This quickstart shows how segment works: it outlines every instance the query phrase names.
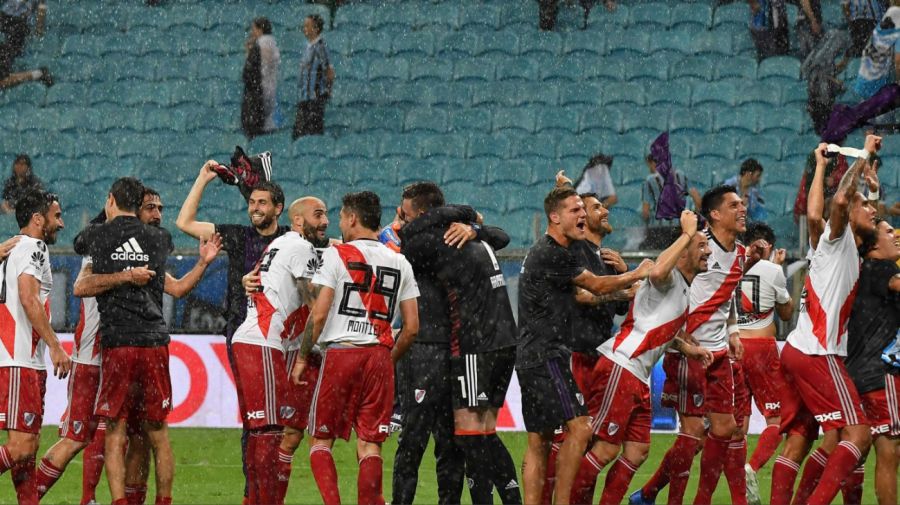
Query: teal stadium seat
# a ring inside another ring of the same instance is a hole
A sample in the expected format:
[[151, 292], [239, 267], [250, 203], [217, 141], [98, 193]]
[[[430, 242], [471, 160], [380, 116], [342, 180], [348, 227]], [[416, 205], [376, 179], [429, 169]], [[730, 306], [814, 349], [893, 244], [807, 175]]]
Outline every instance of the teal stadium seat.
[[780, 89], [776, 86], [768, 86], [757, 81], [753, 82], [744, 82], [737, 86], [737, 93], [736, 97], [738, 106], [742, 106], [748, 104], [762, 104], [770, 107], [774, 109], [779, 105], [780, 99]]
[[578, 133], [579, 125], [579, 114], [577, 110], [554, 107], [533, 107], [536, 120], [535, 127], [535, 133], [540, 134], [557, 134], [568, 135]]
[[777, 159], [781, 159], [781, 138], [773, 135], [757, 135], [740, 138], [737, 145], [737, 154], [738, 158], [743, 159], [750, 157], [763, 156], [773, 156]]
[[[460, 83], [454, 84], [447, 84], [427, 85], [420, 96], [422, 103], [432, 106], [439, 106], [455, 108], [458, 107], [468, 107], [472, 102], [472, 85]], [[474, 89], [479, 89], [479, 85], [474, 85]]]
[[521, 58], [505, 58], [497, 62], [495, 79], [498, 81], [506, 81], [529, 82], [535, 81], [539, 79], [540, 70], [536, 59], [520, 57]]
[[604, 89], [602, 93], [602, 99], [604, 106], [623, 104], [630, 104], [636, 106], [644, 106], [646, 102], [644, 87], [636, 83], [621, 83], [620, 85]]
[[474, 135], [469, 138], [467, 145], [467, 159], [474, 159], [486, 158], [493, 159], [506, 159], [510, 151], [510, 143], [509, 138], [501, 135], [488, 136], [480, 135]]
[[741, 135], [753, 135], [757, 132], [758, 110], [752, 107], [746, 106], [739, 108], [728, 108], [721, 111], [714, 116], [714, 131], [718, 133], [726, 132]]
[[521, 161], [525, 160], [546, 159], [555, 159], [557, 156], [557, 136], [549, 134], [539, 134], [532, 136], [517, 136], [513, 137], [509, 159]]
[[480, 43], [480, 35], [469, 32], [461, 32], [451, 31], [438, 38], [436, 45], [436, 55], [441, 57], [460, 58], [467, 59], [475, 56], [478, 47]]
[[[378, 151], [380, 158], [385, 159], [389, 158], [405, 160], [413, 159], [419, 157], [419, 145], [422, 137], [415, 135], [392, 134], [394, 135], [382, 135], [380, 141]], [[370, 142], [375, 141], [370, 138]]]
[[510, 29], [516, 31], [523, 31], [537, 29], [537, 20], [538, 13], [537, 4], [532, 2], [509, 2], [501, 6], [500, 21], [502, 29]]
[[565, 82], [576, 83], [582, 80], [586, 63], [579, 59], [567, 58], [568, 59], [556, 58], [540, 58], [540, 70], [541, 80], [547, 82]]
[[439, 182], [441, 178], [444, 165], [442, 163], [428, 160], [418, 160], [414, 161], [407, 161], [399, 163], [397, 171], [397, 185], [404, 186], [413, 182], [426, 181]]
[[384, 61], [373, 61], [370, 65], [368, 71], [369, 81], [376, 83], [383, 82], [389, 85], [408, 81], [410, 74], [410, 66], [408, 61], [398, 58], [393, 58], [389, 64], [385, 64]]
[[493, 116], [492, 127], [493, 133], [516, 135], [528, 135], [534, 133], [536, 121], [535, 111], [531, 108], [522, 106], [524, 107], [504, 108], [495, 109]]
[[748, 5], [745, 3], [738, 2], [724, 5], [718, 5], [715, 9], [713, 15], [713, 28], [731, 31], [732, 33], [739, 32], [746, 34], [750, 14]]
[[665, 131], [668, 125], [668, 113], [665, 109], [645, 107], [636, 109], [629, 114], [623, 114], [622, 131], [623, 134], [639, 134], [655, 136]]
[[692, 94], [692, 87], [689, 83], [676, 81], [660, 82], [650, 84], [646, 87], [647, 93], [647, 103], [651, 106], [657, 105], [664, 106], [682, 106], [686, 107], [690, 105]]
[[521, 56], [540, 57], [548, 57], [552, 58], [557, 57], [562, 53], [563, 40], [560, 34], [555, 32], [544, 32], [532, 31], [520, 34], [520, 42], [519, 51]]
[[334, 27], [344, 33], [352, 33], [356, 31], [366, 30], [370, 30], [370, 24], [374, 18], [376, 9], [373, 5], [353, 4], [337, 9], [334, 20]]
[[440, 184], [448, 189], [451, 194], [450, 200], [465, 202], [459, 199], [466, 193], [465, 186], [482, 185], [485, 183], [487, 167], [491, 160], [487, 159], [478, 160], [468, 159], [462, 160], [459, 159], [455, 160], [449, 160], [444, 163], [444, 167]]
[[591, 31], [580, 31], [567, 33], [563, 45], [563, 56], [597, 58], [601, 56], [605, 53], [605, 39], [603, 32]]
[[617, 3], [615, 11], [609, 13], [606, 9], [600, 8], [595, 8], [591, 10], [588, 20], [588, 30], [596, 32], [609, 29], [611, 27], [621, 27], [625, 28], [629, 27], [630, 21], [630, 14], [629, 5], [624, 3]]
[[449, 131], [452, 133], [463, 133], [467, 132], [484, 133], [489, 133], [491, 130], [491, 113], [489, 109], [485, 108], [470, 108], [468, 109], [457, 109], [449, 111]]
[[557, 86], [559, 93], [559, 105], [563, 107], [578, 106], [595, 106], [602, 105], [602, 86], [597, 84], [583, 83], [568, 83]]
[[797, 83], [784, 86], [781, 86], [780, 100], [780, 104], [786, 106], [792, 106], [790, 105], [805, 107], [808, 103], [808, 98], [806, 86], [801, 83]]
[[466, 145], [467, 139], [465, 135], [461, 134], [451, 134], [449, 135], [429, 135], [422, 138], [419, 145], [419, 154], [423, 159], [444, 161], [462, 158], [466, 151]]
[[472, 83], [486, 83], [494, 80], [495, 69], [495, 65], [490, 61], [475, 59], [463, 59], [455, 62], [454, 67], [454, 80], [459, 82]]
[[408, 5], [387, 3], [380, 5], [374, 11], [370, 26], [371, 30], [387, 31], [393, 34], [408, 32], [412, 31], [416, 23], [416, 9], [411, 9]]
[[652, 2], [650, 3], [639, 3], [631, 6], [629, 10], [630, 18], [630, 25], [636, 30], [644, 30], [651, 31], [664, 30], [668, 29], [671, 19], [671, 11], [669, 5], [662, 3]]
[[716, 80], [732, 78], [746, 80], [755, 80], [757, 71], [757, 63], [755, 58], [742, 56], [733, 56], [729, 58], [719, 58], [707, 60], [707, 65], [715, 66], [715, 76]]
[[446, 133], [448, 122], [449, 121], [447, 112], [441, 110], [431, 109], [414, 109], [407, 112], [404, 129], [405, 132], [426, 133]]
[[671, 15], [671, 28], [681, 28], [688, 27], [697, 30], [706, 30], [711, 27], [712, 19], [712, 6], [697, 2], [679, 3], [672, 8]]
[[689, 141], [691, 158], [710, 158], [718, 160], [731, 160], [735, 159], [736, 149], [736, 138], [724, 133], [715, 136], [709, 135], [704, 135], [699, 137], [695, 137]]
[[772, 114], [770, 108], [763, 108], [758, 116], [757, 128], [759, 133], [766, 134], [784, 135], [791, 134], [801, 134], [806, 132], [809, 126], [809, 119], [804, 109], [798, 106], [792, 107], [783, 107], [778, 114]]
[[622, 29], [620, 26], [618, 29], [610, 29], [607, 34], [607, 50], [610, 55], [630, 56], [637, 58], [647, 55], [650, 51], [650, 36], [648, 32], [639, 30]]
[[453, 61], [445, 59], [421, 58], [410, 59], [409, 72], [409, 80], [412, 82], [422, 82], [445, 83], [451, 81], [453, 77]]
[[729, 82], [723, 82], [699, 83], [694, 87], [692, 97], [692, 105], [695, 106], [709, 103], [720, 104], [726, 106], [733, 106], [737, 91], [735, 85]]
[[384, 32], [372, 32], [364, 31], [353, 34], [350, 41], [351, 53], [354, 57], [362, 56], [378, 58], [389, 56], [390, 52], [391, 42], [393, 38], [392, 34]]
[[433, 4], [427, 9], [417, 9], [416, 22], [415, 29], [419, 30], [426, 29], [432, 29], [455, 30], [459, 29], [460, 13], [460, 6], [455, 2], [441, 2], [443, 3]]
[[625, 80], [632, 82], [641, 82], [649, 84], [661, 85], [668, 80], [668, 76], [670, 59], [662, 55], [655, 54], [642, 60], [641, 64], [637, 65], [629, 65], [625, 66]]
[[624, 114], [621, 110], [611, 107], [591, 107], [581, 109], [579, 128], [579, 133], [583, 135], [587, 134], [592, 135], [606, 133], [621, 133]]
[[420, 32], [402, 31], [398, 33], [395, 33], [391, 43], [391, 50], [394, 55], [412, 57], [431, 57], [434, 53], [435, 37], [432, 32]]
[[498, 5], [489, 3], [483, 3], [479, 2], [478, 4], [467, 6], [460, 9], [459, 28], [462, 30], [489, 31], [497, 30], [500, 26], [501, 9]]
[[[513, 57], [519, 55], [519, 38], [517, 34], [511, 31], [500, 31], [486, 32], [482, 33], [478, 47], [476, 49], [476, 55], [480, 57], [486, 56]], [[490, 4], [483, 4], [486, 6]]]
[[710, 81], [714, 80], [714, 69], [706, 57], [696, 56], [690, 56], [676, 61], [671, 65], [670, 72], [670, 78], [677, 81], [685, 79], [692, 79], [702, 81]]
[[774, 82], [781, 84], [800, 84], [800, 61], [796, 58], [789, 56], [768, 57], [760, 63], [757, 72], [757, 79], [765, 84], [770, 84]]

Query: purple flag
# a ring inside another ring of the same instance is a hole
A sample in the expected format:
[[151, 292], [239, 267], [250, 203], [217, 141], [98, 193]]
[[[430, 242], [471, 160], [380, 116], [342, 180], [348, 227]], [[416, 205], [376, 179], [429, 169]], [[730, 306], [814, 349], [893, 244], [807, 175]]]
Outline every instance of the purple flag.
[[671, 155], [669, 151], [669, 132], [664, 132], [655, 139], [650, 149], [652, 158], [656, 161], [656, 170], [663, 180], [663, 187], [657, 200], [656, 213], [656, 218], [660, 220], [678, 219], [684, 208], [684, 188], [680, 187], [676, 179], [674, 166], [672, 166]]
[[823, 142], [830, 143], [842, 143], [849, 133], [865, 124], [870, 120], [900, 106], [900, 87], [895, 83], [884, 86], [870, 98], [853, 106], [839, 104], [835, 105], [821, 137]]

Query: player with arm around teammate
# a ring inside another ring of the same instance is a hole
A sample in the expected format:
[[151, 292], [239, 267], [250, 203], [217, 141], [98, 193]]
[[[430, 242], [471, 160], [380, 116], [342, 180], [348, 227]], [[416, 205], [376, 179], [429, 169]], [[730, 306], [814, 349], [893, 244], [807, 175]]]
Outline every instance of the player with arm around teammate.
[[[417, 288], [411, 267], [407, 260], [378, 241], [381, 217], [381, 204], [377, 195], [368, 191], [347, 194], [343, 197], [339, 225], [345, 242], [325, 250], [320, 268], [312, 282], [322, 287], [311, 313], [312, 332], [304, 334], [299, 356], [292, 372], [292, 381], [299, 383], [307, 365], [307, 358], [316, 342], [324, 349], [319, 379], [311, 404], [309, 431], [312, 438], [310, 453], [311, 468], [325, 505], [340, 503], [336, 466], [330, 451], [336, 437], [349, 440], [351, 428], [356, 431], [359, 467], [357, 504], [384, 504], [382, 493], [383, 462], [381, 456], [381, 445], [388, 436], [394, 393], [394, 362], [406, 352], [418, 332]], [[398, 309], [404, 325], [395, 337], [390, 326]]]
[[35, 478], [35, 456], [38, 450], [47, 374], [44, 356], [48, 348], [55, 375], [62, 380], [69, 373], [71, 363], [50, 324], [50, 311], [49, 302], [52, 280], [47, 244], [55, 244], [56, 232], [64, 226], [57, 196], [39, 189], [27, 193], [17, 202], [16, 219], [20, 229], [20, 238], [4, 262], [0, 279], [0, 308], [4, 322], [0, 328], [0, 398], [0, 429], [7, 431], [7, 442], [0, 447], [0, 473], [12, 469], [11, 476], [19, 503], [36, 504], [38, 500]]
[[587, 396], [588, 409], [591, 415], [594, 438], [589, 450], [583, 459], [572, 492], [572, 503], [591, 503], [594, 484], [602, 468], [618, 457], [614, 465], [608, 472], [600, 504], [620, 504], [633, 475], [646, 458], [650, 447], [650, 431], [652, 418], [649, 383], [653, 367], [666, 350], [672, 348], [705, 366], [712, 362], [712, 353], [703, 347], [690, 344], [678, 336], [683, 329], [688, 311], [690, 285], [695, 276], [706, 269], [710, 252], [706, 235], [697, 231], [697, 215], [685, 209], [680, 216], [682, 233], [658, 258], [646, 282], [639, 287], [625, 320], [616, 335], [599, 346], [600, 357], [593, 372], [597, 378]]

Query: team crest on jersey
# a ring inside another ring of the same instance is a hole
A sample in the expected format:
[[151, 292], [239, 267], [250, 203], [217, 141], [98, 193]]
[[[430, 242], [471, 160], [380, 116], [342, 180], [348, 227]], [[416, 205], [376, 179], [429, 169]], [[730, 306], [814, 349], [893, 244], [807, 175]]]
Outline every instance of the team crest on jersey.
[[693, 402], [696, 407], [700, 407], [703, 403], [704, 399], [703, 395], [699, 393], [693, 395]]
[[293, 407], [287, 406], [281, 406], [279, 410], [280, 412], [280, 417], [283, 419], [291, 419], [297, 411]]
[[36, 416], [34, 413], [26, 412], [24, 412], [23, 417], [24, 422], [27, 427], [31, 427], [35, 420]]
[[584, 406], [584, 396], [580, 393], [576, 393], [576, 398], [579, 404], [580, 405]]
[[414, 396], [416, 403], [417, 403], [421, 404], [425, 397], [426, 393], [426, 391], [421, 389], [416, 389], [414, 392]]
[[610, 422], [608, 426], [607, 431], [609, 436], [614, 436], [616, 432], [617, 433], [619, 429], [619, 424]]
[[73, 424], [73, 430], [76, 435], [80, 434], [83, 428], [83, 423], [79, 421], [74, 421]]

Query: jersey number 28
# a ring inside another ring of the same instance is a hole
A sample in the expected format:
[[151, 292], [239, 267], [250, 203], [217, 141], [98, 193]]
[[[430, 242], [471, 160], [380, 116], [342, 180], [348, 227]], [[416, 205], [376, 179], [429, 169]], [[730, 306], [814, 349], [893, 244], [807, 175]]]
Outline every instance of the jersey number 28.
[[[366, 263], [354, 262], [347, 262], [347, 270], [355, 277], [354, 272], [362, 272], [363, 276], [360, 282], [344, 283], [342, 299], [337, 313], [350, 317], [367, 317], [379, 320], [392, 321], [394, 313], [394, 304], [401, 278], [400, 270], [383, 266], [378, 266], [373, 270], [372, 266]], [[363, 300], [367, 300], [367, 296], [380, 295], [384, 303], [384, 307], [377, 306], [370, 297], [369, 307], [357, 308], [349, 306], [350, 294], [357, 291]]]

